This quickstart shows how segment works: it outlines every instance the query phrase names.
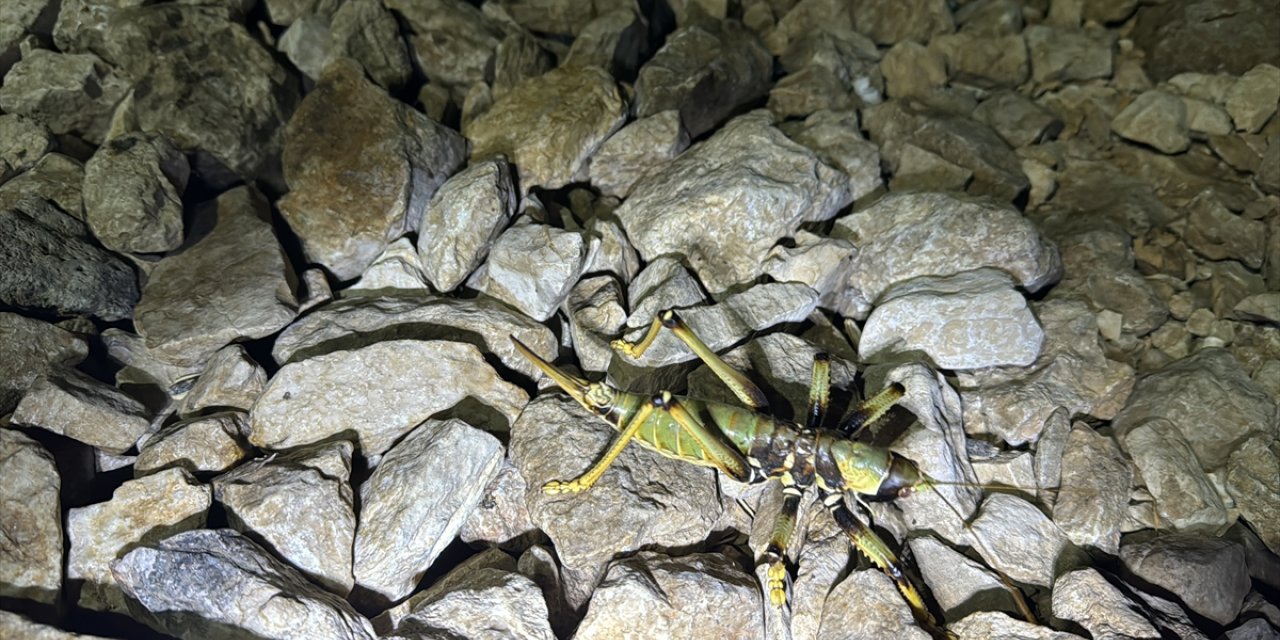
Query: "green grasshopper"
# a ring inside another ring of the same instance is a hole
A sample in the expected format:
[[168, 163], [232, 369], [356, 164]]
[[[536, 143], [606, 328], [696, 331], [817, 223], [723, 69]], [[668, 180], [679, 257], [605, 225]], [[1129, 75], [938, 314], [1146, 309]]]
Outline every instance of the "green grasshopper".
[[805, 425], [764, 414], [767, 403], [764, 393], [743, 374], [726, 364], [672, 310], [661, 312], [638, 343], [615, 340], [611, 346], [630, 357], [640, 358], [664, 326], [679, 338], [743, 401], [745, 407], [680, 397], [664, 391], [652, 396], [627, 392], [568, 374], [542, 359], [512, 336], [518, 350], [575, 400], [615, 428], [620, 434], [598, 461], [583, 474], [569, 481], [551, 480], [542, 486], [546, 494], [579, 493], [592, 487], [632, 439], [665, 456], [713, 468], [740, 482], [757, 483], [777, 479], [783, 487], [783, 506], [759, 564], [765, 564], [770, 603], [779, 608], [786, 604], [788, 576], [784, 555], [796, 527], [802, 495], [812, 485], [842, 531], [859, 550], [891, 578], [923, 626], [936, 630], [935, 622], [919, 592], [907, 577], [901, 562], [885, 542], [843, 502], [845, 492], [876, 499], [891, 499], [934, 488], [936, 483], [908, 459], [886, 449], [854, 441], [850, 438], [861, 428], [876, 421], [903, 396], [905, 389], [896, 382], [859, 405], [837, 431], [821, 429], [829, 399], [829, 357], [820, 353], [815, 355]]

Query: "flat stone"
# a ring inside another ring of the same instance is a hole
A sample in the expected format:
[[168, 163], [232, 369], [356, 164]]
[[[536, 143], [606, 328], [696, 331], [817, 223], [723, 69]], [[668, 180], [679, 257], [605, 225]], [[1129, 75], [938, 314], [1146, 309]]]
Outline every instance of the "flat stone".
[[633, 186], [647, 171], [654, 170], [675, 158], [689, 146], [690, 136], [681, 123], [679, 111], [673, 109], [635, 120], [623, 127], [604, 142], [591, 160], [590, 169], [591, 182], [605, 194], [620, 197], [626, 197]]
[[[116, 489], [109, 501], [69, 510], [67, 518], [67, 534], [70, 540], [67, 579], [83, 581], [78, 603], [79, 607], [117, 613], [126, 613], [126, 599], [111, 565], [128, 549], [181, 532], [203, 527], [212, 501], [209, 488], [199, 483], [185, 470], [175, 468], [126, 482]], [[165, 582], [165, 591], [173, 590], [172, 583]]]
[[52, 324], [10, 312], [0, 312], [0, 361], [6, 362], [6, 367], [0, 373], [0, 414], [10, 413], [16, 407], [30, 385], [41, 375], [46, 375], [64, 367], [73, 367], [83, 361], [88, 355], [88, 346], [84, 338]]
[[1191, 609], [1220, 624], [1227, 624], [1236, 618], [1245, 594], [1251, 589], [1243, 547], [1234, 541], [1181, 534], [1167, 534], [1140, 542], [1127, 542], [1120, 547], [1120, 557], [1125, 566], [1143, 581], [1167, 590], [1176, 595]]
[[972, 614], [957, 622], [948, 625], [948, 630], [962, 638], [1018, 638], [1022, 640], [1082, 640], [1083, 636], [1054, 630], [1050, 628], [1030, 623], [1020, 619], [1014, 618], [1003, 612], [986, 611]]
[[542, 322], [550, 318], [568, 297], [572, 287], [583, 273], [590, 247], [581, 233], [561, 229], [547, 225], [534, 223], [511, 227], [501, 234], [490, 248], [487, 260], [468, 282], [468, 286], [510, 305], [533, 319]]
[[1186, 106], [1179, 97], [1157, 90], [1150, 90], [1138, 96], [1113, 119], [1112, 128], [1115, 133], [1129, 140], [1149, 145], [1166, 154], [1178, 153], [1187, 149], [1190, 143]]
[[1077, 423], [1068, 436], [1061, 464], [1062, 470], [1059, 495], [1052, 512], [1054, 521], [1074, 544], [1098, 549], [1110, 555], [1117, 555], [1121, 531], [1126, 519], [1134, 474], [1133, 467], [1113, 440]]
[[194, 365], [208, 361], [218, 350], [233, 342], [269, 336], [287, 325], [298, 312], [291, 267], [270, 226], [267, 200], [262, 194], [248, 187], [241, 187], [220, 195], [206, 213], [216, 217], [216, 225], [211, 232], [183, 251], [163, 259], [153, 267], [135, 311], [135, 327], [155, 357], [180, 365]]
[[7, 479], [0, 494], [0, 518], [3, 522], [4, 535], [0, 539], [0, 596], [27, 600], [52, 605], [59, 602], [63, 579], [63, 534], [60, 511], [61, 480], [53, 457], [38, 443], [14, 429], [0, 428], [0, 475]]
[[1110, 77], [1113, 69], [1113, 43], [1115, 36], [1110, 32], [1099, 29], [1078, 29], [1039, 25], [1027, 26], [1023, 34], [1027, 43], [1031, 68], [1031, 79], [1039, 83], [1079, 81]]
[[487, 485], [497, 474], [503, 454], [502, 446], [494, 437], [459, 420], [424, 422], [388, 451], [361, 490], [362, 507], [354, 545], [354, 572], [356, 583], [394, 602], [409, 595], [446, 546], [452, 542], [468, 516], [479, 504]]
[[206, 409], [216, 408], [248, 411], [266, 386], [268, 374], [240, 345], [232, 344], [219, 350], [209, 359], [199, 377], [179, 403], [179, 413], [185, 416], [195, 414]]
[[409, 237], [401, 237], [389, 244], [378, 257], [374, 259], [361, 275], [359, 279], [345, 289], [347, 293], [360, 295], [404, 292], [409, 291], [429, 292], [430, 288], [423, 270], [421, 258]]
[[512, 215], [518, 199], [510, 165], [502, 158], [472, 164], [445, 182], [431, 198], [419, 233], [418, 248], [424, 274], [437, 291], [448, 292], [457, 287], [481, 264]]
[[1010, 579], [1047, 587], [1052, 585], [1058, 556], [1067, 548], [1069, 540], [1057, 525], [1051, 521], [1033, 504], [1010, 494], [996, 493], [987, 496], [981, 507], [980, 513], [971, 525], [973, 535], [982, 537], [984, 544], [977, 547], [987, 564], [1009, 575]]
[[368, 620], [356, 612], [346, 601], [308, 582], [300, 573], [276, 559], [254, 542], [230, 529], [189, 531], [138, 546], [113, 563], [112, 571], [129, 597], [131, 613], [159, 631], [181, 637], [224, 638], [242, 637], [271, 638], [313, 637], [340, 640], [371, 640], [376, 637]]
[[1072, 621], [1085, 628], [1094, 637], [1161, 638], [1160, 633], [1138, 611], [1140, 606], [1094, 569], [1088, 568], [1070, 572], [1058, 578], [1054, 583], [1052, 601], [1053, 616]]
[[[769, 113], [757, 111], [733, 119], [705, 142], [657, 170], [646, 174], [632, 189], [631, 195], [615, 212], [640, 255], [648, 261], [668, 253], [681, 254], [713, 295], [761, 274], [761, 265], [770, 248], [782, 237], [792, 235], [803, 222], [828, 219], [849, 201], [846, 174], [820, 160], [814, 152], [791, 141], [773, 126]], [[760, 190], [763, 183], [770, 184], [769, 190]]]
[[249, 455], [245, 438], [248, 428], [247, 413], [229, 411], [188, 419], [167, 426], [147, 439], [141, 448], [134, 465], [136, 475], [141, 476], [171, 467], [180, 467], [192, 473], [221, 472], [235, 465]]
[[251, 460], [213, 480], [213, 495], [226, 511], [230, 526], [265, 543], [280, 557], [316, 583], [341, 596], [348, 594], [353, 587], [352, 552], [357, 527], [350, 481], [353, 445], [350, 441], [340, 440], [329, 443], [303, 447], [285, 454]]
[[1191, 445], [1176, 425], [1168, 419], [1155, 417], [1131, 426], [1120, 439], [1121, 445], [1133, 461], [1155, 501], [1160, 520], [1176, 529], [1199, 530], [1215, 530], [1226, 524], [1228, 517], [1226, 509], [1212, 481], [1201, 468]]
[[103, 145], [85, 165], [84, 193], [85, 220], [102, 245], [116, 252], [155, 253], [176, 249], [183, 240], [183, 211], [182, 196], [191, 172], [186, 157], [162, 134], [129, 134], [113, 138]]
[[1015, 87], [1028, 79], [1029, 65], [1027, 46], [1021, 34], [996, 36], [962, 33], [939, 35], [929, 41], [929, 47], [944, 56], [952, 81], [984, 88]]
[[[517, 168], [519, 188], [526, 193], [535, 187], [555, 189], [583, 178], [590, 159], [604, 141], [625, 123], [627, 105], [612, 77], [598, 67], [562, 67], [541, 76], [523, 81], [496, 100], [491, 108], [468, 123], [464, 131], [472, 146], [470, 157], [474, 162], [502, 154]], [[574, 96], [574, 100], [563, 100], [568, 95]]]
[[466, 142], [460, 135], [388, 96], [383, 89], [365, 79], [362, 68], [348, 60], [331, 64], [288, 122], [283, 153], [284, 175], [291, 189], [279, 202], [281, 214], [301, 241], [308, 259], [326, 267], [340, 280], [349, 280], [362, 273], [392, 240], [419, 228], [424, 211], [433, 193], [465, 160]]
[[5, 83], [0, 89], [0, 109], [33, 118], [48, 127], [55, 134], [75, 134], [94, 144], [100, 144], [105, 136], [115, 107], [128, 91], [129, 82], [114, 68], [96, 55], [86, 52], [64, 53], [38, 48], [24, 55], [5, 75]]
[[[390, 340], [347, 351], [338, 351], [285, 365], [271, 380], [252, 410], [250, 442], [261, 448], [277, 450], [321, 441], [340, 433], [352, 431], [358, 436], [360, 453], [365, 456], [381, 455], [403, 436], [432, 415], [453, 406], [469, 395], [499, 413], [510, 423], [515, 421], [527, 399], [525, 392], [501, 379], [486, 362], [479, 350], [469, 344], [445, 341]], [[370, 402], [370, 394], [374, 394], [378, 401]]]
[[73, 369], [66, 369], [36, 378], [13, 412], [12, 424], [37, 427], [65, 436], [111, 453], [119, 454], [128, 451], [149, 428], [149, 412], [141, 403], [119, 390]]

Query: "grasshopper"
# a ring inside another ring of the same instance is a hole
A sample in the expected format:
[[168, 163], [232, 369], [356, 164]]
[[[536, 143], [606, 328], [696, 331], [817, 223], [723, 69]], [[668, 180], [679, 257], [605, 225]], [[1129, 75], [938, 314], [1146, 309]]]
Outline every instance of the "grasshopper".
[[935, 488], [935, 482], [910, 460], [887, 449], [851, 440], [858, 430], [882, 417], [906, 392], [897, 382], [860, 404], [836, 431], [821, 428], [829, 402], [830, 368], [828, 356], [819, 352], [814, 359], [805, 425], [766, 414], [767, 398], [753, 382], [723, 361], [670, 309], [659, 314], [638, 343], [615, 340], [611, 346], [630, 357], [640, 358], [664, 327], [672, 332], [701, 359], [746, 407], [679, 397], [666, 391], [650, 396], [620, 390], [601, 382], [591, 382], [567, 373], [542, 359], [512, 335], [516, 348], [570, 396], [620, 432], [601, 458], [584, 473], [570, 480], [551, 480], [541, 487], [546, 494], [570, 494], [589, 490], [633, 439], [667, 457], [715, 469], [740, 482], [757, 483], [777, 479], [783, 487], [783, 505], [766, 548], [756, 564], [765, 564], [770, 604], [781, 609], [787, 604], [788, 573], [784, 555], [795, 529], [802, 497], [807, 488], [815, 487], [822, 502], [854, 546], [891, 578], [923, 627], [936, 631], [936, 622], [892, 549], [844, 503], [846, 492], [872, 499], [892, 499]]

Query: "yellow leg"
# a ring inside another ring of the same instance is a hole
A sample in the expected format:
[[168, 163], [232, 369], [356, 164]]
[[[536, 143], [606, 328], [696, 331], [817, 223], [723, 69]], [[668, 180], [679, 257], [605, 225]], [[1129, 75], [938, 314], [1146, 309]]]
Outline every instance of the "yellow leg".
[[783, 607], [787, 601], [787, 581], [788, 575], [785, 563], [785, 554], [796, 526], [800, 501], [804, 490], [794, 484], [787, 484], [784, 480], [784, 501], [765, 552], [762, 558], [762, 562], [768, 563], [767, 576], [767, 586], [771, 604], [775, 607]]
[[811, 381], [808, 412], [806, 426], [807, 431], [815, 431], [820, 428], [828, 406], [830, 391], [830, 360], [828, 355], [824, 353], [819, 353], [814, 356]]
[[867, 426], [874, 423], [884, 415], [905, 393], [905, 388], [899, 383], [894, 382], [871, 398], [862, 402], [839, 429], [845, 436], [851, 438]]
[[591, 488], [609, 466], [616, 459], [638, 430], [648, 419], [657, 404], [663, 403], [671, 395], [664, 391], [662, 396], [655, 398], [640, 408], [603, 456], [585, 473], [570, 481], [552, 480], [543, 485], [543, 493], [551, 495], [582, 492]]
[[665, 404], [663, 408], [682, 429], [696, 440], [702, 449], [706, 460], [714, 464], [716, 468], [736, 480], [746, 482], [750, 480], [751, 470], [739, 451], [726, 443], [722, 437], [705, 426], [702, 421], [692, 414], [674, 397], [664, 397]]
[[743, 374], [735, 370], [726, 363], [698, 337], [671, 309], [662, 312], [656, 317], [646, 333], [639, 342], [631, 343], [622, 339], [614, 340], [611, 344], [613, 348], [633, 358], [639, 358], [652, 344], [663, 327], [667, 327], [695, 353], [738, 397], [743, 403], [755, 410], [760, 410], [767, 407], [768, 402], [762, 391]]

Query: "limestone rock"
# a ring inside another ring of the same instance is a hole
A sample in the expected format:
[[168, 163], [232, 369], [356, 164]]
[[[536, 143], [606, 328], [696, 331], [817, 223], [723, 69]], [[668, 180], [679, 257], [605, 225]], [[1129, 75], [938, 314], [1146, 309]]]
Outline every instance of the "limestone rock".
[[85, 443], [111, 453], [123, 453], [133, 448], [135, 442], [149, 429], [149, 412], [141, 403], [119, 390], [73, 369], [66, 369], [36, 378], [15, 409], [11, 419], [14, 424], [38, 427]]
[[85, 165], [84, 199], [85, 221], [105, 247], [119, 252], [152, 253], [168, 251], [177, 248], [183, 240], [183, 209], [181, 197], [187, 183], [190, 169], [186, 159], [167, 138], [159, 134], [124, 134], [105, 143]]
[[54, 325], [39, 320], [8, 312], [0, 312], [0, 360], [7, 364], [0, 372], [0, 414], [9, 413], [15, 408], [28, 388], [39, 376], [51, 373], [62, 367], [73, 367], [83, 361], [88, 354], [88, 346], [83, 338]]
[[457, 287], [481, 264], [515, 209], [517, 197], [509, 164], [500, 158], [473, 164], [446, 181], [436, 192], [428, 205], [419, 234], [418, 247], [425, 276], [438, 291], [447, 292]]
[[61, 479], [53, 458], [40, 444], [14, 429], [0, 428], [0, 475], [7, 479], [0, 493], [0, 531], [0, 596], [28, 600], [51, 605], [59, 601], [63, 578], [63, 533], [60, 508]]

